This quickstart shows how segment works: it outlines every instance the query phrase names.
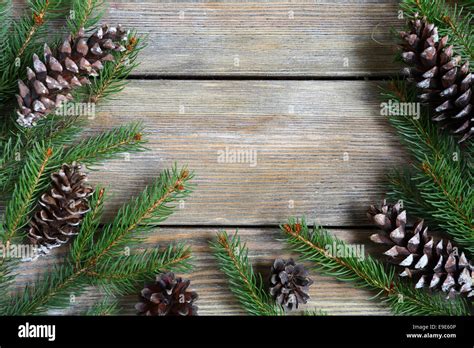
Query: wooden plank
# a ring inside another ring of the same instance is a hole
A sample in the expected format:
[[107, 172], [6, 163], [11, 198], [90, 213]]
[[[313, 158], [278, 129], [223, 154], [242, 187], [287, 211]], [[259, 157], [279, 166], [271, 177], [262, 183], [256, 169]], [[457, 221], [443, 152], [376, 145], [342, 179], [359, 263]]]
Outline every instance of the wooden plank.
[[[107, 163], [100, 171], [91, 173], [91, 181], [95, 184], [101, 183], [109, 187], [113, 195], [107, 206], [107, 218], [111, 217], [120, 205], [136, 194], [162, 170], [177, 162], [195, 171], [197, 188], [192, 196], [167, 223], [182, 225], [276, 225], [290, 215], [305, 215], [325, 225], [336, 226], [367, 225], [365, 213], [368, 206], [382, 199], [387, 187], [384, 179], [389, 171], [406, 160], [386, 116], [381, 116], [377, 82], [353, 81], [160, 81], [133, 81], [117, 100], [108, 103], [91, 123], [91, 134], [128, 122], [140, 120], [144, 122], [150, 151], [124, 157]], [[222, 153], [247, 149], [250, 155], [256, 154], [256, 162], [232, 163], [232, 156], [227, 157], [227, 163], [219, 163]]]
[[[192, 289], [198, 292], [199, 298], [198, 303], [200, 315], [238, 315], [245, 314], [228, 288], [227, 280], [218, 269], [218, 266], [210, 248], [208, 242], [214, 238], [218, 230], [213, 228], [164, 228], [152, 232], [142, 248], [151, 248], [175, 242], [184, 242], [192, 247], [194, 269], [191, 274], [182, 275], [191, 280]], [[316, 308], [324, 310], [330, 315], [384, 315], [389, 314], [388, 308], [377, 301], [368, 300], [375, 294], [369, 291], [355, 288], [350, 284], [338, 281], [331, 277], [322, 276], [313, 268], [309, 273], [315, 284], [310, 288], [311, 301], [301, 309], [309, 309]], [[275, 228], [244, 228], [239, 230], [242, 241], [247, 243], [251, 262], [255, 268], [266, 279], [269, 273], [269, 269], [274, 259], [278, 257], [298, 259], [298, 255], [288, 253], [285, 249], [285, 244], [281, 239], [281, 232]], [[23, 263], [20, 268], [17, 283], [19, 289], [38, 275], [48, 270], [55, 261], [54, 257], [50, 256], [31, 263]], [[331, 230], [337, 236], [352, 244], [360, 244], [365, 245], [365, 251], [375, 255], [382, 252], [379, 246], [375, 246], [367, 239], [371, 231], [365, 230], [338, 230]], [[104, 295], [97, 291], [89, 291], [77, 298], [77, 302], [70, 308], [64, 311], [52, 311], [51, 314], [82, 314], [86, 308]], [[137, 301], [137, 296], [128, 296], [119, 300], [124, 314], [135, 315], [134, 305]], [[64, 255], [65, 250], [58, 250], [56, 257]]]
[[149, 36], [148, 46], [141, 56], [142, 65], [133, 73], [141, 75], [177, 75], [181, 76], [211, 75], [326, 76], [377, 76], [395, 73], [400, 69], [393, 62], [393, 38], [389, 32], [392, 27], [401, 28], [404, 20], [398, 18], [398, 2], [394, 0], [376, 1], [253, 1], [249, 2], [235, 1], [175, 1], [111, 0], [105, 20], [111, 23], [120, 23]]

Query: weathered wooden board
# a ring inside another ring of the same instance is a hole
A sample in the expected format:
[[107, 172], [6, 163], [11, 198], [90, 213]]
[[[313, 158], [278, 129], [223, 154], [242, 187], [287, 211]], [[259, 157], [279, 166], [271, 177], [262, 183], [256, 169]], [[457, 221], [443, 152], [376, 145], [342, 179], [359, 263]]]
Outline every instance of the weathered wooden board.
[[[378, 77], [395, 73], [400, 69], [393, 61], [390, 28], [403, 26], [396, 0], [280, 1], [197, 1], [109, 0], [105, 22], [119, 23], [149, 36], [147, 47], [140, 56], [141, 66], [133, 72], [135, 77], [163, 77], [159, 80], [134, 80], [117, 99], [106, 104], [91, 123], [89, 135], [126, 122], [140, 120], [144, 122], [150, 151], [107, 162], [101, 170], [91, 174], [91, 182], [105, 185], [111, 195], [106, 211], [106, 220], [110, 219], [122, 203], [138, 193], [162, 170], [177, 162], [195, 171], [196, 191], [166, 223], [167, 227], [151, 234], [144, 247], [184, 240], [192, 246], [195, 268], [189, 276], [199, 296], [200, 315], [221, 315], [244, 314], [230, 292], [207, 245], [220, 226], [242, 226], [239, 233], [250, 249], [250, 259], [259, 271], [267, 272], [275, 256], [288, 256], [275, 226], [290, 216], [306, 215], [309, 220], [333, 227], [336, 235], [352, 243], [365, 243], [367, 251], [377, 250], [368, 241], [369, 230], [349, 228], [367, 225], [365, 214], [368, 205], [380, 200], [387, 188], [384, 179], [388, 171], [407, 161], [385, 116], [380, 115], [378, 83], [361, 80], [348, 81], [343, 78]], [[306, 308], [318, 307], [332, 314], [369, 315], [390, 313], [381, 303], [368, 300], [372, 293], [313, 272], [312, 300]], [[49, 268], [56, 260], [51, 257], [29, 264], [22, 264], [16, 284], [21, 287]], [[64, 313], [79, 314], [103, 294], [91, 291], [77, 299], [77, 303]], [[229, 156], [223, 163], [218, 159], [227, 151], [247, 150], [246, 155], [255, 155], [242, 163], [233, 163]], [[120, 300], [124, 314], [134, 314], [135, 296]], [[232, 80], [204, 80], [215, 76], [232, 77]], [[25, 2], [21, 0], [14, 4], [21, 10]], [[314, 79], [310, 81], [298, 81], [295, 77]], [[239, 76], [257, 78], [239, 80]]]
[[142, 64], [134, 74], [167, 75], [243, 75], [302, 76], [355, 76], [384, 75], [396, 72], [397, 68], [393, 61], [393, 52], [387, 44], [392, 40], [389, 31], [391, 27], [400, 27], [402, 22], [398, 17], [397, 1], [271, 1], [255, 1], [249, 2], [235, 1], [213, 2], [177, 1], [168, 2], [154, 1], [110, 1], [107, 19], [110, 23], [119, 22], [149, 35], [149, 45], [142, 56]]
[[[381, 116], [377, 83], [362, 81], [159, 81], [133, 81], [117, 100], [108, 103], [91, 123], [91, 134], [127, 122], [141, 120], [145, 125], [149, 151], [110, 161], [99, 171], [91, 174], [91, 182], [107, 185], [113, 194], [107, 209], [109, 218], [126, 199], [136, 194], [162, 170], [176, 162], [195, 171], [196, 193], [166, 222], [175, 225], [276, 225], [290, 215], [305, 215], [325, 225], [348, 226], [366, 224], [365, 212], [368, 206], [382, 199], [387, 186], [384, 180], [388, 172], [404, 160], [397, 138], [385, 116]], [[234, 150], [247, 150], [256, 154], [256, 163], [231, 163], [232, 157], [228, 157], [228, 163], [220, 163], [220, 151], [224, 152]]]
[[[194, 271], [190, 274], [183, 275], [192, 280], [192, 289], [198, 292], [199, 296], [198, 304], [200, 315], [234, 315], [245, 314], [228, 288], [227, 280], [220, 271], [209, 245], [209, 241], [213, 239], [218, 230], [214, 228], [163, 228], [153, 232], [144, 244], [143, 248], [151, 248], [175, 242], [184, 242], [189, 244], [192, 248]], [[310, 290], [311, 301], [303, 308], [308, 309], [316, 308], [324, 310], [330, 315], [383, 315], [389, 313], [388, 309], [378, 301], [368, 300], [374, 293], [364, 290], [354, 288], [352, 284], [340, 282], [331, 277], [322, 276], [315, 270], [311, 270], [310, 274], [315, 283]], [[270, 266], [275, 258], [292, 256], [297, 259], [297, 255], [288, 253], [284, 242], [278, 239], [282, 237], [281, 232], [275, 228], [244, 228], [239, 230], [242, 241], [247, 243], [249, 250], [250, 260], [256, 271], [261, 272], [263, 277], [267, 279]], [[37, 272], [45, 272], [55, 260], [52, 256], [34, 262], [22, 264], [16, 284], [23, 286], [27, 281], [37, 278]], [[330, 231], [350, 243], [360, 243], [365, 245], [365, 252], [381, 251], [368, 240], [370, 230], [342, 230], [338, 229]], [[100, 292], [90, 291], [76, 298], [77, 302], [66, 311], [53, 313], [60, 313], [79, 314], [84, 312], [86, 308], [103, 296]], [[135, 314], [134, 305], [137, 301], [137, 296], [129, 296], [119, 300], [124, 314], [131, 315]], [[229, 229], [229, 234], [234, 231]]]
[[[140, 75], [184, 76], [203, 75], [211, 76], [225, 75], [312, 76], [316, 77], [351, 76], [377, 76], [395, 73], [399, 69], [393, 62], [393, 49], [389, 46], [394, 39], [389, 32], [392, 27], [401, 28], [403, 21], [398, 16], [397, 0], [369, 1], [270, 1], [263, 0], [249, 1], [194, 1], [108, 0], [107, 4], [108, 10], [104, 20], [110, 23], [118, 23], [148, 35], [148, 46], [141, 56], [142, 65], [133, 72]], [[25, 0], [20, 0], [15, 6], [23, 10]]]

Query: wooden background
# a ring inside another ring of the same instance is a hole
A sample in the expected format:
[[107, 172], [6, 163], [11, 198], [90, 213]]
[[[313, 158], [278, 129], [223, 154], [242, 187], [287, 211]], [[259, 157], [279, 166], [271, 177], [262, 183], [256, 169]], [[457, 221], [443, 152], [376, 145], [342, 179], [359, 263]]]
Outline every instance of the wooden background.
[[[107, 23], [119, 23], [149, 35], [149, 44], [141, 56], [141, 66], [135, 71], [127, 88], [117, 99], [104, 105], [91, 125], [90, 134], [133, 120], [143, 120], [151, 151], [109, 162], [100, 171], [91, 173], [91, 182], [105, 184], [113, 195], [107, 206], [107, 218], [111, 217], [122, 203], [139, 192], [164, 168], [170, 167], [175, 161], [195, 171], [197, 188], [193, 195], [164, 225], [149, 237], [146, 248], [179, 240], [189, 242], [194, 254], [194, 272], [188, 275], [198, 295], [199, 315], [244, 314], [228, 289], [226, 281], [218, 269], [208, 244], [218, 230], [238, 231], [250, 250], [251, 260], [257, 270], [266, 275], [274, 258], [288, 255], [277, 226], [289, 217], [302, 215], [327, 227], [339, 237], [352, 243], [364, 243], [367, 252], [380, 252], [367, 240], [372, 231], [364, 214], [368, 206], [381, 200], [386, 189], [385, 174], [406, 159], [387, 120], [381, 115], [378, 86], [383, 79], [397, 72], [389, 29], [402, 27], [397, 1], [341, 1], [118, 1], [108, 1]], [[331, 315], [359, 315], [390, 314], [385, 305], [368, 299], [374, 294], [318, 274], [312, 269], [311, 301], [304, 309], [319, 308]], [[218, 150], [248, 148], [257, 152], [257, 166], [246, 163], [218, 163]], [[56, 261], [50, 257], [22, 267], [19, 285], [23, 285]], [[80, 313], [102, 294], [91, 291], [77, 299], [77, 303], [64, 313]], [[120, 301], [125, 314], [134, 314], [135, 295]]]

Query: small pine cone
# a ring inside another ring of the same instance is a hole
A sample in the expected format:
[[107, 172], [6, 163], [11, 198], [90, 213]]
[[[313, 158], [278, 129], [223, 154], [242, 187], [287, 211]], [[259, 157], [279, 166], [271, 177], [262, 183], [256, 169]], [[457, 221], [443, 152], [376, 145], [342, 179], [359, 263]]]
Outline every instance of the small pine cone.
[[176, 278], [172, 272], [156, 276], [156, 282], [151, 284], [147, 284], [141, 292], [140, 297], [140, 302], [135, 305], [139, 315], [156, 316], [196, 316], [198, 308], [194, 303], [198, 297], [197, 293], [192, 291], [186, 291], [190, 284], [190, 280], [184, 280], [180, 277]]
[[276, 259], [271, 269], [270, 288], [270, 293], [278, 304], [282, 305], [287, 310], [298, 309], [299, 302], [305, 304], [309, 298], [308, 291], [310, 285], [314, 282], [308, 277], [308, 273], [301, 264], [296, 265], [293, 259], [289, 259], [288, 261], [281, 259]]
[[419, 97], [421, 101], [430, 103], [434, 107], [435, 115], [433, 120], [440, 123], [443, 128], [449, 128], [454, 133], [460, 135], [459, 144], [471, 138], [474, 132], [473, 100], [472, 96], [473, 84], [473, 77], [470, 71], [468, 62], [461, 63], [461, 57], [457, 56], [453, 57], [453, 46], [447, 46], [448, 40], [447, 35], [439, 40], [437, 27], [433, 24], [427, 22], [426, 18], [420, 19], [417, 15], [410, 23], [410, 31], [400, 33], [403, 40], [402, 49], [402, 59], [412, 67], [404, 70], [416, 83], [417, 87], [421, 90]]
[[464, 253], [459, 254], [457, 248], [453, 247], [450, 241], [438, 240], [428, 234], [428, 228], [423, 226], [423, 220], [419, 221], [409, 230], [406, 225], [407, 220], [406, 211], [401, 209], [400, 204], [388, 204], [384, 200], [381, 208], [371, 206], [367, 214], [371, 222], [380, 228], [381, 232], [374, 234], [370, 237], [373, 242], [392, 246], [384, 254], [388, 256], [391, 262], [404, 268], [400, 276], [414, 278], [416, 282], [415, 288], [440, 289], [448, 294], [451, 299], [460, 293], [468, 297], [474, 296], [473, 279], [473, 266], [467, 259]]
[[27, 81], [18, 80], [19, 90], [17, 97], [19, 106], [17, 123], [25, 127], [33, 127], [37, 121], [43, 118], [66, 101], [72, 100], [71, 89], [90, 83], [89, 76], [98, 76], [99, 72], [103, 67], [103, 63], [115, 59], [111, 52], [126, 50], [122, 44], [127, 38], [127, 33], [120, 27], [110, 27], [104, 25], [88, 38], [85, 38], [84, 30], [80, 31], [76, 37], [69, 36], [54, 52], [45, 43], [44, 52], [44, 62], [37, 55], [33, 55], [33, 68], [27, 68]]
[[89, 210], [89, 197], [93, 194], [93, 189], [87, 185], [87, 176], [80, 172], [81, 166], [75, 163], [71, 165], [63, 164], [59, 172], [51, 174], [52, 184], [52, 188], [46, 193], [41, 196], [39, 203], [41, 207], [31, 220], [28, 235], [30, 242], [38, 247], [40, 255], [49, 253], [50, 249], [60, 246], [68, 242], [71, 236], [77, 235], [79, 229], [79, 225], [85, 215]]

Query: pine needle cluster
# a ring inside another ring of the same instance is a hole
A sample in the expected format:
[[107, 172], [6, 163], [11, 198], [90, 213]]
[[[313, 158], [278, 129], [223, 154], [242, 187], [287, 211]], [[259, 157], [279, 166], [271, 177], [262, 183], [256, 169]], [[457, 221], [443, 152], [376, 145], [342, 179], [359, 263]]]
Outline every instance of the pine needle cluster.
[[315, 226], [311, 232], [304, 219], [299, 220], [292, 218], [287, 223], [280, 227], [291, 250], [299, 254], [301, 258], [313, 263], [316, 269], [327, 275], [335, 277], [339, 280], [351, 283], [358, 287], [372, 290], [375, 294], [373, 298], [382, 298], [384, 303], [388, 305], [394, 314], [399, 315], [443, 315], [450, 316], [469, 315], [469, 309], [465, 301], [461, 298], [451, 301], [446, 300], [442, 294], [432, 294], [414, 289], [411, 284], [406, 284], [398, 279], [394, 267], [386, 268], [384, 264], [368, 256], [362, 258], [349, 255], [340, 256], [336, 253], [329, 252], [327, 247], [336, 245], [338, 250], [347, 250], [347, 244], [333, 236], [321, 227]]

